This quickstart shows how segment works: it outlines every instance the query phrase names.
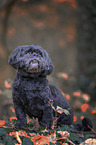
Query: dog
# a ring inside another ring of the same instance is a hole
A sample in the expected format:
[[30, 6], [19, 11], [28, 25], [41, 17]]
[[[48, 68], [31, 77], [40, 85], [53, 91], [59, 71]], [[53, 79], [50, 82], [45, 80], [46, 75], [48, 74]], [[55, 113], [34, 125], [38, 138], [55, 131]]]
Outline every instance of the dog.
[[58, 106], [64, 109], [65, 109], [69, 110], [69, 114], [64, 113], [60, 114], [58, 112], [57, 117], [58, 117], [57, 121], [57, 125], [64, 124], [71, 125], [73, 122], [73, 112], [70, 106], [65, 98], [62, 94], [56, 87], [49, 83], [47, 79], [47, 75], [49, 75], [53, 72], [54, 68], [54, 66], [47, 52], [40, 47], [41, 46], [33, 45], [23, 45], [25, 46], [20, 46], [16, 48], [10, 56], [9, 55], [8, 63], [16, 69], [17, 69], [16, 75], [12, 86], [12, 93], [14, 106], [17, 119], [18, 119], [15, 125], [17, 127], [21, 129], [25, 127], [27, 123], [26, 114], [30, 117], [32, 118], [33, 117], [38, 118], [39, 121], [42, 128], [51, 128], [51, 126], [53, 121], [54, 113], [55, 115], [54, 110], [52, 106], [49, 102], [52, 100], [53, 102], [53, 106], [56, 108]]

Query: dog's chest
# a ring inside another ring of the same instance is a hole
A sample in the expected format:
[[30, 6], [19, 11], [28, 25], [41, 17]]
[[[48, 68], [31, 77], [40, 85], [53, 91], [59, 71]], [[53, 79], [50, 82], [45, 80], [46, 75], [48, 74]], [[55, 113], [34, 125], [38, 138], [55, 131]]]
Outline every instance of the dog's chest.
[[29, 105], [29, 107], [33, 105], [34, 106], [39, 106], [37, 105], [39, 101], [40, 106], [41, 106], [47, 102], [48, 102], [49, 98], [50, 95], [51, 97], [50, 91], [49, 93], [49, 89], [48, 80], [45, 78], [36, 78], [34, 79], [22, 77], [17, 75], [13, 83], [14, 92], [15, 91], [17, 92], [19, 97], [18, 99], [19, 99], [23, 102], [24, 106], [26, 103], [28, 108]]
[[47, 85], [48, 87], [48, 79], [47, 81], [46, 77], [39, 78], [41, 77], [35, 78], [28, 78], [20, 76], [17, 72], [17, 74], [14, 81], [13, 86], [14, 87], [21, 90], [28, 91], [33, 91], [34, 92], [43, 90]]

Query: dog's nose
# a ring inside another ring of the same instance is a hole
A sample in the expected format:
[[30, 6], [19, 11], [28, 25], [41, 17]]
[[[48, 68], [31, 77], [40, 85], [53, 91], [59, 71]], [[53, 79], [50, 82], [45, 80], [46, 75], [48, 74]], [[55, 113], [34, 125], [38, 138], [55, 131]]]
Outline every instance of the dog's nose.
[[34, 71], [38, 69], [38, 61], [37, 60], [33, 60], [30, 64], [31, 69]]

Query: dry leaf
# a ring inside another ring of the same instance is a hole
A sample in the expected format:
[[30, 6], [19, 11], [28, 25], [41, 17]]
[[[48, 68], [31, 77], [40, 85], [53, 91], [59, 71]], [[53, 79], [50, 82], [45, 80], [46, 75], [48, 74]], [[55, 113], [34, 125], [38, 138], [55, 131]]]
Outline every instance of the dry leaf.
[[96, 139], [90, 138], [86, 140], [82, 143], [79, 145], [84, 145], [82, 144], [87, 143], [89, 145], [96, 145]]
[[34, 145], [42, 145], [50, 143], [49, 142], [49, 138], [45, 136], [36, 135], [36, 136], [31, 138], [31, 141], [33, 141]]
[[22, 141], [19, 136], [19, 133], [16, 131], [14, 136], [18, 142], [18, 143], [22, 144]]
[[53, 134], [52, 132], [50, 136], [49, 134], [49, 139], [50, 141], [54, 141], [55, 144], [56, 140], [56, 131], [53, 132]]
[[3, 125], [5, 125], [5, 120], [0, 120], [0, 126]]
[[44, 132], [49, 132], [46, 127], [45, 129], [40, 132], [46, 133]]
[[7, 81], [5, 81], [5, 87], [7, 88], [11, 88], [11, 84]]
[[67, 109], [64, 109], [58, 106], [57, 105], [56, 112], [57, 112], [61, 114], [64, 113], [67, 115], [71, 114], [70, 113]]
[[65, 73], [60, 72], [62, 73], [57, 73], [57, 77], [64, 78], [64, 79], [68, 79], [68, 75]]
[[70, 137], [70, 134], [66, 131], [57, 131], [57, 133], [61, 134], [62, 137]]

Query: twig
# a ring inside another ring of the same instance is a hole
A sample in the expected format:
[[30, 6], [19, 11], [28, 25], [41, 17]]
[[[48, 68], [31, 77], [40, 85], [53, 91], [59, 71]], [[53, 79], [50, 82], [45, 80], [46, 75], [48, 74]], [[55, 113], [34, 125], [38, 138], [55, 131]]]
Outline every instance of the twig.
[[74, 133], [80, 133], [87, 134], [85, 133], [92, 134], [94, 133], [95, 135], [96, 133], [92, 128], [93, 132], [88, 131], [84, 132], [86, 131], [80, 131], [72, 130], [72, 129], [70, 130]]
[[73, 145], [75, 145], [72, 141], [67, 138], [66, 141]]
[[88, 126], [91, 130], [93, 132], [96, 134], [96, 132], [89, 126]]

